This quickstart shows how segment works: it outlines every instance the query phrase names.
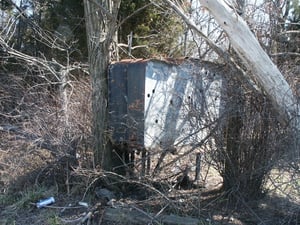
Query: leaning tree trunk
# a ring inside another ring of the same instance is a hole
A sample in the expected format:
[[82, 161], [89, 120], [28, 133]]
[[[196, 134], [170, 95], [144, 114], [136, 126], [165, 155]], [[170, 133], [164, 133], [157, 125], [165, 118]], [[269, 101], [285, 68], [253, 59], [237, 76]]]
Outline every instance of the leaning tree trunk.
[[284, 123], [290, 122], [292, 120], [298, 131], [300, 130], [300, 123], [298, 117], [299, 113], [297, 108], [296, 101], [293, 95], [291, 88], [283, 76], [262, 48], [243, 18], [238, 15], [236, 10], [232, 9], [222, 1], [218, 0], [212, 1], [204, 0], [200, 0], [201, 4], [211, 12], [218, 23], [224, 30], [227, 34], [233, 47], [249, 70], [252, 72], [253, 78], [264, 91], [265, 91], [279, 115], [279, 119]]
[[111, 170], [111, 149], [108, 143], [107, 130], [108, 115], [107, 106], [108, 87], [107, 76], [107, 70], [110, 60], [111, 51], [110, 51], [114, 36], [117, 30], [117, 16], [121, 0], [84, 0], [85, 16], [88, 41], [89, 62], [90, 74], [92, 81], [92, 102], [93, 124], [94, 146], [94, 159], [95, 165], [100, 167], [105, 170]]

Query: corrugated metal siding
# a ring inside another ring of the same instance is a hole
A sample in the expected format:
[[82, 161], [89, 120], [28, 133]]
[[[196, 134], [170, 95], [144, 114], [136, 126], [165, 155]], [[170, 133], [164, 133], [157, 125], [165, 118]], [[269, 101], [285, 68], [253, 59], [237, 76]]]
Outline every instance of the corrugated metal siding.
[[109, 68], [108, 85], [109, 90], [108, 97], [109, 123], [109, 127], [112, 132], [112, 137], [113, 141], [119, 143], [128, 140], [128, 130], [126, 125], [127, 123], [126, 114], [127, 116], [127, 64], [114, 64]]
[[117, 144], [122, 143], [126, 143], [132, 147], [143, 147], [144, 139], [144, 103], [145, 81], [145, 68], [146, 64], [143, 62], [138, 63], [119, 63], [110, 65], [108, 78], [109, 84], [109, 101], [108, 105], [109, 109], [109, 126], [112, 132], [112, 139]]
[[144, 143], [144, 109], [145, 101], [144, 103], [145, 83], [145, 70], [146, 64], [142, 62], [138, 62], [140, 63], [129, 64], [127, 73], [128, 81], [127, 85], [128, 89], [127, 88], [128, 100], [128, 118], [127, 123], [129, 127], [129, 143], [133, 148], [135, 144], [139, 147], [143, 147]]

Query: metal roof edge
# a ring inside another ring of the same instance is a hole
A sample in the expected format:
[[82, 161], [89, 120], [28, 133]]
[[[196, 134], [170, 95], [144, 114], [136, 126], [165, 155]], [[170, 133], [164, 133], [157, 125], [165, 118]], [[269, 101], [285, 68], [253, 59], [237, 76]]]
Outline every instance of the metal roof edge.
[[123, 59], [119, 61], [114, 61], [109, 64], [129, 63], [135, 63], [144, 62], [146, 63], [152, 61], [163, 62], [169, 64], [174, 64], [178, 65], [182, 64], [186, 62], [199, 63], [201, 63], [218, 66], [225, 66], [219, 63], [215, 63], [211, 61], [202, 60], [199, 58], [191, 58], [187, 57], [175, 58], [167, 58], [169, 57], [163, 58], [158, 58], [153, 57], [155, 58], [150, 58], [146, 59], [142, 58], [134, 59]]

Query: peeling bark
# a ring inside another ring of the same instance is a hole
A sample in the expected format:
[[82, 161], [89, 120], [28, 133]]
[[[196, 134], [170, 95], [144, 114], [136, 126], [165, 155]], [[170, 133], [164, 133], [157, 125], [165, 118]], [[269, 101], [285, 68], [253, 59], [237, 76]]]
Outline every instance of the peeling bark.
[[108, 117], [107, 106], [107, 97], [108, 93], [107, 72], [108, 65], [110, 61], [111, 46], [117, 29], [117, 16], [121, 0], [84, 0], [86, 25], [88, 40], [89, 62], [90, 72], [92, 83], [92, 87], [93, 91], [92, 98], [93, 127], [94, 143], [94, 157], [95, 165], [100, 167], [105, 170], [111, 170], [112, 165], [111, 158], [111, 149], [108, 141], [107, 132], [107, 121]]

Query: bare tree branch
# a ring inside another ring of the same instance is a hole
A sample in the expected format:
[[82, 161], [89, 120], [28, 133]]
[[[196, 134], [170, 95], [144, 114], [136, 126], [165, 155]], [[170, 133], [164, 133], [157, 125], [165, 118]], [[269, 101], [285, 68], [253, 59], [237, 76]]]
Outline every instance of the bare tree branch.
[[[225, 62], [226, 63], [234, 70], [235, 70], [240, 74], [241, 74], [243, 80], [247, 86], [251, 89], [255, 89], [260, 92], [261, 91], [253, 82], [248, 76], [246, 73], [238, 64], [229, 53], [225, 51], [217, 45], [204, 34], [190, 18], [186, 15], [182, 9], [181, 9], [175, 4], [170, 0], [165, 0], [165, 4], [166, 2], [182, 19], [190, 28], [191, 29], [207, 43], [211, 49], [215, 51]], [[152, 2], [154, 1], [156, 0], [152, 0]]]
[[119, 25], [119, 27], [123, 25], [123, 23], [124, 23], [129, 19], [143, 10], [151, 5], [153, 5], [153, 3], [151, 2], [147, 4], [138, 9], [128, 16], [120, 21], [118, 27]]

